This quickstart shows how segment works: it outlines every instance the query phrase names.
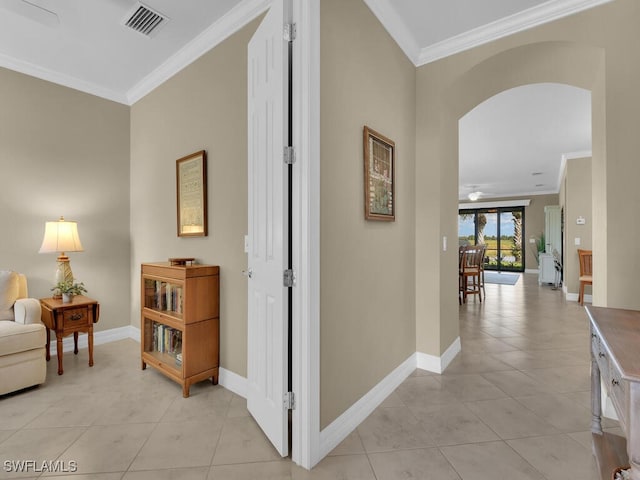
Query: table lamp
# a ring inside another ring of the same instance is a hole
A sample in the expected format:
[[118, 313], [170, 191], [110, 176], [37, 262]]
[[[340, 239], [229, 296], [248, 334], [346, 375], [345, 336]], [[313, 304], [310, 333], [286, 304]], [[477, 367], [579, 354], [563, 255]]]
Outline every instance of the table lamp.
[[57, 260], [57, 269], [55, 277], [55, 283], [66, 282], [73, 282], [73, 276], [70, 265], [69, 258], [64, 252], [79, 252], [84, 250], [79, 238], [77, 227], [77, 223], [72, 221], [65, 221], [62, 215], [58, 221], [46, 221], [45, 230], [43, 241], [39, 253], [59, 253]]

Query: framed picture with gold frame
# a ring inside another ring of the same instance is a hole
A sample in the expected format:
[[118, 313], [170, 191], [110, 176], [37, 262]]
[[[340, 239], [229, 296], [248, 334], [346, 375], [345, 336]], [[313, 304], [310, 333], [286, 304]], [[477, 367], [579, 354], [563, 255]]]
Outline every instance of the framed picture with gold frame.
[[364, 125], [364, 190], [365, 220], [395, 221], [395, 144], [392, 140]]
[[177, 236], [182, 237], [208, 236], [207, 216], [207, 158], [206, 151], [202, 150], [176, 160], [177, 202]]

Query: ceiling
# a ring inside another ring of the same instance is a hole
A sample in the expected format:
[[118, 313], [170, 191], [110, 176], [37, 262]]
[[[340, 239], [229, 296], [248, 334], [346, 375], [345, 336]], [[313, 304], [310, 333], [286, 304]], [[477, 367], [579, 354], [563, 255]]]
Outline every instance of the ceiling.
[[523, 86], [505, 91], [487, 100], [466, 114], [459, 122], [459, 196], [464, 200], [470, 192], [481, 192], [480, 199], [515, 196], [558, 193], [565, 160], [591, 155], [591, 91], [562, 84], [543, 83]]
[[[118, 102], [131, 105], [267, 8], [270, 0], [144, 0], [143, 4], [164, 19], [149, 37], [127, 27], [124, 23], [140, 5], [136, 0], [1, 0], [0, 5], [0, 66], [60, 84]], [[364, 0], [411, 61], [418, 66], [489, 41], [610, 1], [604, 0]], [[497, 111], [507, 114], [510, 110], [505, 103], [521, 104], [540, 95], [549, 95], [555, 99], [550, 105], [562, 104], [563, 110], [555, 109], [556, 115], [566, 115], [575, 120], [580, 112], [584, 115], [584, 96], [575, 95], [567, 102], [560, 90], [544, 87], [540, 93], [532, 89], [511, 93], [478, 109], [465, 123], [485, 126], [487, 119], [498, 122], [491, 138], [498, 142], [525, 146], [522, 136], [539, 138], [539, 142], [529, 142], [527, 152], [514, 155], [513, 149], [489, 147], [487, 141], [470, 134], [462, 137], [461, 151], [475, 152], [461, 157], [461, 185], [486, 185], [486, 177], [471, 175], [482, 158], [483, 171], [498, 171], [507, 176], [518, 162], [526, 162], [526, 170], [548, 172], [551, 179], [557, 176], [562, 155], [590, 148], [590, 133], [583, 128], [584, 118], [580, 118], [580, 130], [585, 137], [570, 144], [561, 141], [561, 129], [553, 130], [541, 124], [537, 129], [531, 120], [549, 118], [542, 112], [533, 113], [527, 128], [515, 128], [513, 119], [498, 118]], [[499, 195], [502, 187], [490, 184], [485, 190]], [[527, 108], [536, 108], [531, 100]], [[498, 109], [491, 113], [492, 104]], [[545, 164], [536, 164], [542, 158]]]

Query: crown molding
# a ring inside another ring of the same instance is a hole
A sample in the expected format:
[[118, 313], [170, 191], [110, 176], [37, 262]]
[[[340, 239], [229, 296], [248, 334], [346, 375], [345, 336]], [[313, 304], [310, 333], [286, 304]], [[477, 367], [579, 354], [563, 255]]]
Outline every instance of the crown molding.
[[584, 158], [588, 158], [592, 157], [592, 151], [590, 150], [588, 150], [583, 151], [569, 152], [562, 155], [563, 162], [564, 161], [574, 159]]
[[259, 15], [268, 9], [272, 0], [244, 0], [214, 23], [198, 36], [125, 93], [112, 90], [102, 86], [32, 64], [0, 53], [0, 66], [12, 70], [31, 76], [129, 106], [139, 100], [215, 46], [219, 44]]
[[411, 61], [418, 67], [446, 57], [504, 37], [522, 31], [613, 1], [614, 0], [549, 0], [542, 4], [428, 46], [421, 49], [416, 40], [391, 4], [391, 0], [364, 0], [369, 8]]
[[365, 3], [412, 63], [417, 66], [417, 62], [419, 58], [420, 50], [416, 40], [410, 32], [406, 25], [396, 11], [391, 5], [390, 0], [364, 0]]
[[[550, 0], [542, 4], [442, 41], [421, 49], [416, 54], [412, 52], [408, 53], [403, 46], [407, 41], [398, 31], [400, 27], [395, 21], [389, 22], [383, 21], [384, 17], [377, 16], [415, 65], [421, 66], [446, 57], [504, 37], [522, 31], [613, 1], [614, 0]], [[364, 0], [368, 3], [381, 3], [385, 6], [378, 7], [386, 13], [385, 9], [390, 10], [390, 0]]]
[[36, 65], [4, 54], [0, 54], [0, 66], [8, 69], [63, 86], [119, 103], [128, 105], [127, 97], [122, 93], [115, 91], [93, 83], [84, 81], [74, 77], [52, 70], [41, 67]]
[[[530, 196], [553, 195], [559, 193], [559, 189], [557, 190], [550, 190], [528, 191], [524, 191], [515, 193], [493, 194], [489, 194], [485, 197], [488, 201], [492, 199], [507, 198]], [[469, 205], [463, 208], [477, 208], [472, 205], [484, 204], [482, 201], [483, 197], [480, 197], [481, 202], [470, 202], [466, 196], [459, 197], [459, 202], [465, 202], [459, 205]], [[513, 201], [509, 201], [510, 205], [513, 205]]]
[[516, 199], [518, 200], [502, 201], [490, 201], [479, 202], [459, 203], [458, 208], [460, 210], [478, 209], [487, 208], [512, 207], [518, 206], [522, 206], [529, 207], [531, 200], [529, 199]]
[[560, 191], [562, 184], [563, 179], [565, 175], [567, 161], [569, 160], [583, 158], [588, 158], [592, 157], [592, 150], [586, 151], [581, 151], [569, 152], [561, 155], [561, 161], [557, 183], [558, 192]]
[[129, 105], [132, 105], [207, 52], [222, 42], [249, 22], [268, 9], [272, 0], [244, 0], [208, 28], [174, 55], [162, 64], [127, 92], [126, 97]]

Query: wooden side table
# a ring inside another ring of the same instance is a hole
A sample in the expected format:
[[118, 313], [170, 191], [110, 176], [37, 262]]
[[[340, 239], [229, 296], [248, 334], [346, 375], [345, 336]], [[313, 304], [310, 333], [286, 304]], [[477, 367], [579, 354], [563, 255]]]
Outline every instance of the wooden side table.
[[73, 333], [74, 337], [74, 354], [78, 354], [78, 333], [88, 333], [89, 367], [93, 366], [93, 324], [99, 320], [99, 305], [97, 301], [81, 295], [75, 295], [70, 303], [63, 303], [61, 299], [48, 298], [40, 299], [42, 309], [41, 320], [47, 328], [47, 338], [46, 361], [50, 360], [49, 348], [50, 344], [50, 331], [55, 330], [57, 347], [58, 367], [58, 374], [63, 375], [63, 357], [62, 338]]

